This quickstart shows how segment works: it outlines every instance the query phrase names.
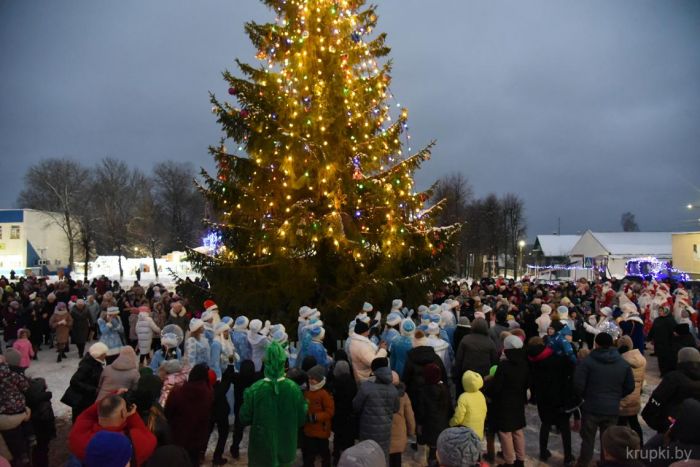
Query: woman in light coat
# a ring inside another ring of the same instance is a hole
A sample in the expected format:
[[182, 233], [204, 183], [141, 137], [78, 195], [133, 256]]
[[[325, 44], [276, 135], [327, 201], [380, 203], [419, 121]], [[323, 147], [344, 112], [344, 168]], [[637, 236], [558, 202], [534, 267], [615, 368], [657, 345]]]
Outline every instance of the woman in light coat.
[[158, 336], [161, 330], [150, 316], [150, 309], [146, 306], [141, 306], [139, 309], [138, 318], [135, 327], [135, 331], [137, 336], [139, 352], [140, 356], [139, 357], [141, 363], [146, 362], [149, 358], [150, 352], [152, 345], [154, 334]]
[[100, 342], [104, 343], [109, 349], [107, 353], [108, 358], [107, 361], [110, 362], [118, 355], [123, 344], [123, 335], [124, 329], [119, 315], [120, 311], [118, 307], [109, 307], [98, 320], [98, 324], [100, 333]]
[[68, 349], [70, 332], [73, 324], [73, 319], [68, 311], [65, 303], [59, 302], [56, 306], [55, 310], [49, 321], [50, 327], [54, 330], [58, 355], [57, 362], [61, 362], [63, 358], [67, 358], [65, 353]]
[[105, 367], [101, 374], [97, 399], [98, 401], [120, 389], [136, 389], [140, 375], [138, 369], [138, 364], [136, 354], [132, 347], [128, 346], [123, 346], [116, 360]]
[[641, 394], [644, 382], [646, 366], [646, 359], [637, 348], [634, 348], [634, 344], [631, 338], [625, 335], [619, 338], [617, 342], [617, 346], [623, 358], [631, 367], [635, 383], [635, 390], [620, 401], [620, 410], [618, 424], [628, 426], [638, 434], [641, 440], [643, 440], [643, 433], [638, 419], [638, 415], [641, 409]]
[[406, 393], [404, 384], [400, 380], [398, 373], [392, 370], [392, 383], [397, 388], [399, 396], [399, 410], [393, 415], [391, 433], [389, 467], [402, 466], [402, 454], [406, 449], [409, 437], [411, 438], [415, 437], [416, 426], [414, 414], [410, 399]]

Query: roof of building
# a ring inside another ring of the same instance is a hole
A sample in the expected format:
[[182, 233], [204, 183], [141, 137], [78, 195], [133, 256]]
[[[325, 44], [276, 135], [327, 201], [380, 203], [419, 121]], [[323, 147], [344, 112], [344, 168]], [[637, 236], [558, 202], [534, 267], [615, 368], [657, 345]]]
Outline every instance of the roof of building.
[[611, 256], [645, 256], [649, 255], [654, 256], [666, 256], [670, 257], [672, 254], [672, 232], [593, 232], [589, 230], [584, 235], [590, 234]]
[[545, 257], [559, 257], [568, 256], [573, 246], [577, 243], [581, 236], [579, 235], [538, 235], [535, 244], [535, 250], [540, 250]]

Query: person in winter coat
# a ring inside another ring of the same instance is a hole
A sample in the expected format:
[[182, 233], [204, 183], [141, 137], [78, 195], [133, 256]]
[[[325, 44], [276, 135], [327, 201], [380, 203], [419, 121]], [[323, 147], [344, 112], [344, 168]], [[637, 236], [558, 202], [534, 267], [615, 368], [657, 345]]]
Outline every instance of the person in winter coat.
[[17, 335], [17, 332], [20, 327], [19, 318], [20, 302], [13, 300], [2, 310], [2, 326], [4, 330], [4, 337], [7, 347], [11, 347]]
[[241, 361], [251, 360], [252, 356], [252, 349], [250, 344], [247, 339], [247, 334], [249, 322], [248, 318], [244, 316], [238, 316], [235, 320], [233, 325], [231, 338], [235, 349], [238, 354], [240, 359], [236, 364], [237, 371], [240, 370]]
[[651, 395], [647, 404], [642, 412], [642, 416], [649, 427], [660, 433], [664, 433], [669, 429], [670, 423], [669, 418], [676, 419], [681, 415], [681, 405], [683, 401], [690, 398], [700, 401], [700, 352], [693, 348], [684, 348], [679, 351], [677, 369], [666, 374]]
[[675, 326], [671, 344], [673, 359], [673, 365], [671, 366], [671, 370], [676, 368], [677, 357], [679, 350], [686, 347], [697, 348], [695, 339], [691, 333], [690, 330], [689, 324], [685, 323], [680, 323]]
[[197, 364], [191, 370], [187, 382], [181, 386], [174, 388], [170, 394], [165, 410], [166, 417], [172, 429], [175, 444], [186, 448], [193, 466], [200, 466], [200, 456], [206, 449], [210, 431], [210, 421], [214, 400], [214, 395], [209, 379], [209, 369], [206, 364]]
[[135, 460], [135, 467], [139, 467], [144, 465], [156, 448], [156, 437], [150, 432], [137, 412], [136, 404], [129, 406], [121, 395], [110, 395], [87, 408], [76, 420], [69, 434], [68, 445], [71, 453], [81, 461], [85, 460], [87, 447], [96, 433], [106, 431], [126, 434], [130, 440], [133, 448], [133, 456]]
[[[456, 366], [457, 374], [461, 375], [470, 370], [480, 374], [483, 377], [489, 374], [490, 368], [498, 363], [498, 354], [497, 347], [488, 336], [488, 323], [482, 318], [477, 318], [472, 321], [471, 326], [471, 332], [462, 339], [457, 349], [456, 360]], [[458, 380], [457, 384], [458, 392], [460, 383]]]
[[98, 394], [101, 377], [102, 372], [106, 363], [106, 358], [108, 350], [107, 346], [100, 342], [96, 342], [89, 348], [88, 353], [80, 362], [77, 370], [70, 379], [69, 387], [60, 401], [72, 407], [72, 421], [74, 422], [83, 411], [95, 403]]
[[539, 459], [545, 463], [551, 457], [551, 453], [548, 449], [548, 444], [551, 427], [555, 425], [561, 434], [564, 453], [565, 464], [573, 462], [571, 434], [569, 419], [570, 414], [566, 411], [570, 404], [573, 389], [572, 379], [575, 366], [564, 356], [556, 355], [550, 347], [545, 346], [543, 339], [539, 337], [534, 337], [529, 340], [526, 350], [530, 367], [530, 389], [536, 400], [538, 413], [541, 421], [539, 435]]
[[240, 410], [244, 400], [244, 391], [251, 386], [257, 381], [262, 378], [262, 374], [255, 371], [254, 363], [250, 359], [240, 362], [240, 371], [237, 370], [233, 378], [234, 398], [234, 413], [235, 419], [232, 434], [232, 443], [230, 449], [230, 453], [235, 460], [240, 457], [239, 449], [243, 436], [245, 426], [241, 421], [239, 416]]
[[501, 335], [504, 331], [509, 331], [510, 327], [508, 323], [508, 317], [506, 309], [499, 309], [496, 313], [495, 318], [495, 322], [489, 329], [488, 333], [489, 337], [492, 341], [496, 347], [497, 353], [500, 355], [503, 350], [503, 345]]
[[414, 348], [409, 352], [403, 377], [403, 381], [406, 386], [406, 391], [410, 398], [415, 412], [417, 406], [420, 402], [425, 382], [424, 368], [429, 364], [434, 363], [441, 369], [441, 381], [447, 381], [447, 373], [440, 358], [435, 352], [432, 346], [428, 345], [427, 339], [423, 335], [422, 331], [416, 331], [414, 342]]
[[126, 317], [124, 318], [128, 324], [128, 341], [129, 345], [136, 349], [138, 344], [138, 339], [136, 333], [136, 324], [138, 320], [139, 309], [134, 302], [133, 306], [128, 306], [128, 318]]
[[540, 308], [540, 316], [534, 320], [537, 326], [538, 333], [540, 337], [544, 337], [547, 335], [547, 331], [551, 324], [551, 314], [552, 310], [550, 305], [546, 304], [542, 304]]
[[471, 332], [471, 324], [470, 319], [466, 316], [460, 316], [452, 338], [452, 347], [456, 353], [463, 338]]
[[392, 340], [390, 350], [390, 365], [392, 370], [397, 372], [399, 375], [403, 375], [405, 365], [408, 353], [411, 349], [413, 345], [413, 338], [416, 328], [415, 323], [409, 318], [405, 318], [401, 323], [399, 327], [400, 331], [400, 335]]
[[331, 467], [331, 456], [329, 446], [329, 440], [331, 433], [332, 420], [334, 413], [334, 401], [330, 394], [325, 388], [326, 379], [325, 375], [326, 369], [321, 365], [316, 365], [307, 372], [309, 380], [309, 387], [304, 393], [308, 408], [307, 421], [304, 425], [301, 446], [304, 467], [313, 467], [317, 456], [321, 457], [322, 467]]
[[[212, 415], [212, 431], [215, 426], [218, 433], [217, 443], [214, 450], [212, 463], [215, 465], [224, 465], [228, 461], [222, 457], [230, 428], [229, 419], [231, 408], [228, 401], [227, 394], [235, 377], [235, 369], [232, 355], [223, 367], [224, 369], [214, 385], [214, 399]], [[224, 325], [228, 328], [226, 324], [220, 321], [216, 326]]]
[[158, 373], [159, 376], [163, 382], [160, 397], [158, 402], [161, 407], [165, 408], [167, 404], [169, 396], [174, 389], [183, 385], [187, 381], [190, 370], [189, 366], [184, 366], [180, 360], [172, 359], [163, 362], [159, 368]]
[[263, 358], [265, 354], [265, 350], [271, 340], [268, 337], [270, 326], [270, 322], [266, 321], [264, 326], [260, 320], [255, 319], [250, 322], [247, 338], [251, 348], [251, 359], [255, 365], [256, 371], [261, 371], [262, 367]]
[[438, 323], [431, 322], [428, 327], [427, 333], [428, 337], [427, 338], [428, 345], [432, 346], [437, 354], [443, 362], [443, 366], [447, 372], [447, 378], [449, 378], [451, 374], [453, 364], [454, 354], [447, 341], [439, 337], [440, 329]]
[[185, 342], [185, 360], [190, 367], [193, 367], [199, 364], [204, 364], [209, 365], [211, 354], [209, 342], [204, 335], [204, 322], [194, 317], [189, 324], [189, 336]]
[[641, 395], [644, 382], [646, 367], [646, 360], [640, 351], [634, 347], [634, 343], [630, 337], [625, 335], [619, 338], [617, 343], [617, 347], [622, 357], [629, 365], [632, 370], [635, 383], [635, 388], [633, 392], [623, 398], [620, 402], [620, 409], [618, 425], [624, 426], [628, 426], [638, 434], [641, 443], [643, 444], [643, 432], [638, 419], [638, 415], [641, 409]]
[[382, 358], [387, 356], [386, 346], [385, 342], [380, 343], [379, 348], [369, 340], [370, 325], [362, 320], [356, 320], [354, 334], [350, 337], [349, 352], [348, 354], [351, 360], [351, 366], [357, 383], [359, 384], [366, 380], [370, 377], [372, 361], [376, 358]]
[[100, 335], [100, 341], [108, 347], [108, 358], [118, 355], [121, 349], [124, 329], [121, 320], [118, 315], [120, 311], [118, 307], [109, 307], [98, 320], [98, 323]]
[[442, 378], [442, 369], [434, 363], [429, 363], [423, 369], [424, 385], [417, 400], [416, 404], [413, 404], [417, 428], [417, 443], [428, 447], [428, 463], [436, 460], [436, 450], [437, 438], [442, 431], [448, 427], [451, 413], [450, 393], [446, 383]]
[[35, 378], [29, 380], [29, 388], [26, 393], [26, 401], [27, 405], [31, 411], [31, 422], [33, 430], [37, 443], [32, 452], [32, 467], [49, 467], [49, 447], [50, 441], [56, 437], [55, 417], [51, 403], [52, 393], [47, 390], [46, 382], [44, 378]]
[[505, 359], [499, 362], [493, 380], [486, 389], [486, 394], [492, 401], [490, 416], [493, 427], [497, 430], [503, 453], [503, 457], [506, 465], [523, 466], [525, 457], [525, 441], [523, 429], [526, 425], [525, 414], [525, 406], [527, 402], [527, 391], [529, 380], [529, 369], [522, 341], [519, 337], [511, 335], [506, 338], [503, 343]]
[[638, 350], [643, 357], [644, 353], [646, 339], [644, 331], [644, 322], [639, 313], [637, 307], [634, 303], [629, 302], [622, 305], [621, 308], [623, 313], [622, 318], [619, 323], [620, 328], [623, 334], [629, 336], [633, 342], [634, 348]]
[[179, 347], [181, 337], [174, 333], [170, 333], [166, 332], [161, 338], [161, 347], [157, 350], [155, 352], [149, 366], [155, 374], [157, 373], [163, 362], [174, 359], [180, 361], [182, 360], [182, 353]]
[[92, 330], [94, 333], [94, 338], [99, 339], [99, 332], [98, 319], [100, 318], [101, 310], [100, 304], [96, 301], [94, 293], [87, 297], [86, 307], [89, 313], [92, 326]]
[[654, 350], [657, 356], [659, 368], [662, 377], [668, 372], [673, 370], [675, 362], [673, 348], [672, 344], [674, 331], [676, 324], [668, 306], [661, 306], [658, 311], [659, 315], [653, 322], [652, 326], [648, 334], [647, 338], [654, 343]]
[[555, 318], [551, 323], [546, 340], [547, 347], [551, 348], [555, 355], [568, 358], [572, 364], [576, 364], [577, 360], [576, 355], [572, 346], [564, 333], [569, 328], [561, 321]]
[[372, 439], [380, 445], [385, 454], [385, 460], [388, 461], [391, 438], [391, 430], [393, 418], [393, 414], [399, 410], [400, 403], [397, 389], [393, 386], [391, 371], [388, 365], [388, 361], [384, 356], [372, 362], [372, 370], [375, 377], [375, 381], [367, 380], [361, 384], [353, 401], [353, 410], [359, 417], [359, 429], [358, 436], [360, 440]]
[[291, 464], [296, 458], [298, 430], [306, 422], [307, 404], [299, 386], [291, 380], [285, 377], [284, 368], [287, 357], [283, 347], [276, 342], [271, 342], [265, 351], [264, 366], [265, 378], [255, 383], [245, 391], [243, 404], [240, 409], [239, 416], [243, 425], [251, 425], [248, 453], [249, 465], [271, 466]]
[[222, 377], [222, 368], [224, 369], [231, 363], [236, 361], [239, 358], [235, 351], [234, 346], [229, 336], [229, 326], [223, 321], [221, 321], [214, 326], [214, 338], [211, 343], [210, 356], [210, 366], [216, 375], [218, 382]]
[[71, 316], [73, 320], [71, 335], [72, 342], [77, 346], [79, 358], [83, 358], [86, 343], [87, 343], [92, 325], [92, 323], [89, 311], [85, 304], [84, 300], [78, 299], [73, 306], [70, 311]]
[[149, 358], [154, 334], [158, 335], [161, 331], [150, 316], [150, 309], [146, 306], [140, 306], [138, 310], [137, 320], [135, 326], [135, 331], [137, 338], [139, 353], [140, 354], [139, 359], [140, 363], [145, 364]]
[[357, 386], [348, 362], [343, 360], [336, 360], [333, 370], [333, 388], [332, 388], [335, 410], [332, 422], [332, 429], [334, 434], [333, 447], [333, 464], [337, 465], [342, 452], [352, 446], [354, 442], [356, 434], [356, 426], [353, 419], [353, 407], [352, 403], [357, 391]]
[[73, 320], [67, 309], [65, 303], [59, 302], [56, 306], [54, 313], [51, 317], [49, 322], [50, 326], [55, 332], [56, 345], [58, 354], [57, 358], [57, 362], [61, 362], [63, 358], [67, 358], [65, 353], [68, 349], [70, 330], [73, 324]]
[[10, 424], [10, 419], [14, 419], [9, 427], [3, 426], [2, 436], [17, 466], [29, 465], [29, 454], [26, 436], [31, 426], [29, 419], [29, 414], [24, 393], [29, 389], [29, 382], [27, 378], [11, 369], [4, 357], [0, 356], [0, 418], [4, 424]]
[[184, 307], [182, 303], [178, 301], [171, 304], [170, 311], [167, 319], [166, 324], [174, 324], [178, 326], [182, 330], [183, 334], [188, 330], [188, 324], [187, 311]]
[[29, 336], [29, 331], [23, 328], [18, 331], [17, 340], [12, 344], [12, 348], [18, 351], [21, 357], [21, 360], [19, 366], [24, 369], [30, 368], [29, 367], [32, 359], [35, 355], [34, 349], [32, 344], [28, 338]]
[[101, 373], [97, 398], [98, 401], [111, 394], [121, 389], [136, 389], [140, 375], [138, 371], [138, 363], [136, 355], [133, 349], [129, 346], [123, 346], [119, 355], [111, 364], [107, 365]]
[[392, 384], [397, 388], [399, 399], [399, 410], [393, 416], [392, 423], [389, 462], [389, 467], [400, 467], [402, 464], [402, 454], [406, 449], [409, 438], [414, 438], [416, 433], [416, 425], [415, 418], [410, 399], [405, 392], [405, 385], [401, 382], [397, 372], [392, 371]]
[[487, 413], [487, 407], [485, 398], [481, 390], [483, 386], [483, 378], [476, 372], [469, 370], [462, 375], [462, 385], [464, 392], [459, 396], [454, 414], [449, 423], [450, 427], [461, 426], [471, 428], [482, 440], [484, 436], [484, 426]]
[[614, 347], [612, 337], [603, 331], [595, 336], [595, 348], [576, 368], [574, 378], [574, 390], [584, 401], [582, 406], [581, 447], [577, 465], [585, 466], [589, 464], [593, 456], [593, 444], [595, 440], [596, 433], [600, 428], [601, 434], [609, 426], [616, 425], [618, 421], [620, 401], [626, 396], [634, 391], [635, 385], [631, 368]]
[[[700, 401], [690, 398], [683, 401], [679, 407], [678, 414], [674, 424], [667, 432], [657, 434], [646, 443], [642, 450], [642, 458], [651, 460], [646, 464], [650, 467], [665, 467], [669, 465], [676, 467], [695, 465], [700, 464]], [[673, 453], [683, 453], [683, 459], [662, 459], [650, 454], [664, 452]]]

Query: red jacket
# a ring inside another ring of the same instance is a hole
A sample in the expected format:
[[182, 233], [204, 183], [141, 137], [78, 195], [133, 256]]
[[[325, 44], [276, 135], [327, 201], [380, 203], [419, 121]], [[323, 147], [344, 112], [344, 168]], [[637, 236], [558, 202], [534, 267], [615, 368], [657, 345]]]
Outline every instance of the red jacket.
[[128, 417], [124, 425], [117, 427], [104, 428], [99, 425], [97, 404], [93, 404], [78, 416], [69, 434], [69, 449], [80, 461], [84, 460], [87, 447], [94, 434], [100, 431], [110, 431], [123, 433], [129, 437], [133, 446], [137, 463], [137, 467], [142, 465], [148, 460], [155, 450], [157, 443], [156, 438], [145, 425], [140, 416], [136, 413]]

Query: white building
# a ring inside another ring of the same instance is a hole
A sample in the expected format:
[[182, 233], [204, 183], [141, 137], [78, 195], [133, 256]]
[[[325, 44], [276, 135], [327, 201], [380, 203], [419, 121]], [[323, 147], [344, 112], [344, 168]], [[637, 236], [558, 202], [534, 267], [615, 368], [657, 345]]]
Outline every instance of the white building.
[[572, 261], [585, 267], [594, 267], [607, 269], [607, 274], [620, 278], [626, 276], [626, 262], [632, 259], [646, 257], [654, 257], [658, 259], [672, 261], [672, 232], [623, 232], [603, 233], [587, 230], [580, 238], [572, 248], [569, 254]]
[[54, 272], [58, 269], [67, 267], [69, 260], [69, 248], [65, 233], [48, 213], [30, 209], [0, 209], [0, 273], [8, 276], [12, 269], [19, 275], [24, 275], [26, 270], [30, 268], [37, 273], [45, 274]]

